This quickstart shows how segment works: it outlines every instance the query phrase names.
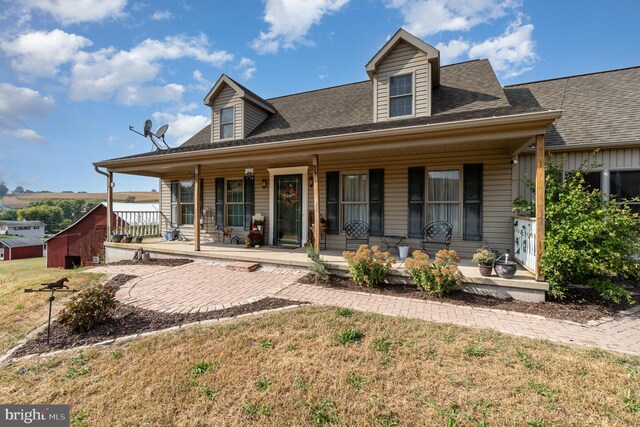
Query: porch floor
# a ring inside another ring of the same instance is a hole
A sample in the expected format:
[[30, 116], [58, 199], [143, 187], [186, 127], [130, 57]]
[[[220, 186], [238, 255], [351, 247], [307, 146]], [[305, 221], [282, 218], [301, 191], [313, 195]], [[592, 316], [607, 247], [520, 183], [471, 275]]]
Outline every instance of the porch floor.
[[[131, 259], [135, 250], [141, 247], [146, 251], [157, 257], [182, 257], [213, 260], [257, 262], [263, 264], [307, 269], [309, 262], [304, 248], [294, 248], [264, 247], [247, 249], [235, 244], [211, 243], [201, 243], [201, 251], [195, 251], [193, 241], [167, 241], [159, 239], [147, 239], [140, 244], [105, 242], [107, 262], [114, 262], [125, 259]], [[544, 300], [544, 294], [548, 287], [546, 283], [536, 281], [532, 274], [521, 267], [512, 279], [499, 278], [495, 274], [490, 277], [484, 277], [480, 275], [478, 267], [470, 259], [464, 259], [460, 261], [459, 269], [462, 275], [463, 290], [500, 297], [512, 297], [519, 300], [540, 302]], [[342, 251], [334, 250], [322, 250], [321, 255], [327, 264], [328, 268], [338, 273], [344, 273], [348, 271], [348, 266], [342, 255]], [[397, 261], [393, 266], [392, 275], [394, 280], [407, 280], [408, 275], [402, 262]]]

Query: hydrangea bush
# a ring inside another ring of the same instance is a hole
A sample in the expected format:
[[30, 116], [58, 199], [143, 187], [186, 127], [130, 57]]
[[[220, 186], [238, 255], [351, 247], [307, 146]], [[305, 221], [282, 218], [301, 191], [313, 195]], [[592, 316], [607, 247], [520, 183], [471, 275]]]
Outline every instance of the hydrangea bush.
[[458, 282], [458, 264], [460, 260], [455, 250], [441, 250], [435, 254], [435, 259], [432, 264], [429, 255], [421, 251], [417, 250], [412, 253], [412, 256], [405, 261], [405, 265], [410, 275], [411, 281], [419, 287], [434, 296], [441, 297], [445, 294], [453, 291]]
[[370, 248], [367, 244], [362, 244], [356, 252], [351, 252], [347, 251], [343, 252], [343, 257], [347, 260], [350, 274], [353, 280], [360, 285], [367, 287], [376, 286], [384, 283], [388, 275], [395, 260], [389, 252], [383, 252], [375, 245]]

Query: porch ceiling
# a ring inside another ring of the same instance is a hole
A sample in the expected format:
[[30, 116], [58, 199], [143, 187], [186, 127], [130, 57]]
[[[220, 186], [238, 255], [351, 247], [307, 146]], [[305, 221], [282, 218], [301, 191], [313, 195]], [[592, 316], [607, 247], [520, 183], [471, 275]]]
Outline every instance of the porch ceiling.
[[112, 172], [155, 177], [160, 177], [166, 174], [192, 172], [196, 164], [206, 167], [253, 167], [269, 165], [296, 164], [310, 164], [314, 153], [326, 159], [376, 157], [401, 154], [418, 155], [440, 151], [463, 152], [467, 150], [505, 148], [514, 155], [526, 149], [533, 144], [535, 135], [544, 134], [547, 126], [560, 116], [560, 111], [549, 111], [523, 120], [523, 117], [511, 118], [500, 117], [480, 120], [455, 126], [451, 124], [431, 126], [422, 126], [418, 129], [400, 129], [393, 132], [377, 132], [300, 140], [245, 146], [233, 149], [214, 149], [183, 153], [111, 160], [96, 163], [97, 166], [105, 167]]

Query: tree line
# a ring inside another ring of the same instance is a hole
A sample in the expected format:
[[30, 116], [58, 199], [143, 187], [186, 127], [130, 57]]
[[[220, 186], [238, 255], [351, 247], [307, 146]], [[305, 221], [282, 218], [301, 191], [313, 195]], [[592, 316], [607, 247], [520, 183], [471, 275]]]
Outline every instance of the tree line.
[[48, 234], [54, 234], [66, 228], [78, 220], [98, 204], [100, 200], [71, 199], [65, 200], [46, 200], [31, 201], [25, 208], [15, 210], [9, 210], [3, 211], [0, 215], [0, 220], [38, 220], [45, 223], [45, 232]]

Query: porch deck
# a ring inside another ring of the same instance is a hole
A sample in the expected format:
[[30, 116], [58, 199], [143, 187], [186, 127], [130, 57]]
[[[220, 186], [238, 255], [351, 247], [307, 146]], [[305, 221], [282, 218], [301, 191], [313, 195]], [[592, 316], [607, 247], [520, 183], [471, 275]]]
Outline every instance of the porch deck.
[[[297, 268], [307, 268], [309, 263], [304, 248], [293, 248], [264, 247], [246, 249], [239, 245], [216, 243], [202, 243], [200, 251], [194, 251], [193, 242], [185, 241], [167, 241], [159, 239], [147, 239], [140, 244], [105, 242], [105, 256], [108, 263], [132, 258], [135, 250], [141, 247], [155, 257], [183, 257], [197, 259], [224, 261], [243, 261]], [[461, 288], [465, 291], [504, 298], [511, 297], [518, 300], [536, 302], [544, 301], [545, 291], [549, 289], [546, 283], [536, 281], [532, 274], [520, 267], [515, 277], [511, 279], [503, 279], [496, 276], [488, 277], [481, 276], [476, 265], [470, 259], [462, 259], [458, 268], [463, 276]], [[328, 268], [337, 273], [345, 273], [348, 269], [347, 263], [342, 256], [342, 251], [326, 250], [320, 253], [327, 264]], [[402, 281], [407, 280], [408, 275], [401, 262], [395, 262], [392, 272], [392, 280]]]

